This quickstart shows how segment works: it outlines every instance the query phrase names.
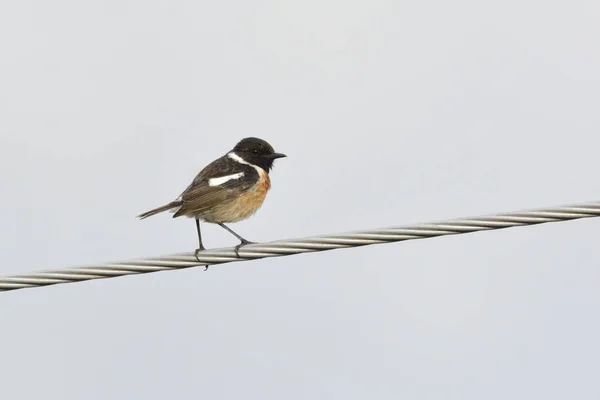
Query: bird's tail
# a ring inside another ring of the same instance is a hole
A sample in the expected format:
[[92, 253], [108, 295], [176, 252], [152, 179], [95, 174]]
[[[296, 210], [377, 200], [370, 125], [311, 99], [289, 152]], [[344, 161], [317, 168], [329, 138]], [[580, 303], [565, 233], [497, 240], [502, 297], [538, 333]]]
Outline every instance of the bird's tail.
[[143, 213], [137, 216], [137, 218], [141, 219], [145, 219], [146, 218], [165, 211], [174, 209], [181, 206], [184, 203], [180, 200], [177, 200], [170, 203], [154, 209]]

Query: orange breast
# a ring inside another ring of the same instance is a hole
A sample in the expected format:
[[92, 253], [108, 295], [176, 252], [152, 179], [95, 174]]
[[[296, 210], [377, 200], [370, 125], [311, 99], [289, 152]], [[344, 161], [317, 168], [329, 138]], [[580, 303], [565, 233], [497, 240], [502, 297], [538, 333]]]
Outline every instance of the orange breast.
[[245, 193], [236, 198], [218, 205], [211, 210], [206, 212], [203, 218], [206, 222], [223, 223], [228, 223], [237, 222], [248, 218], [254, 214], [262, 205], [271, 186], [270, 179], [268, 173], [261, 173], [260, 178], [256, 185]]

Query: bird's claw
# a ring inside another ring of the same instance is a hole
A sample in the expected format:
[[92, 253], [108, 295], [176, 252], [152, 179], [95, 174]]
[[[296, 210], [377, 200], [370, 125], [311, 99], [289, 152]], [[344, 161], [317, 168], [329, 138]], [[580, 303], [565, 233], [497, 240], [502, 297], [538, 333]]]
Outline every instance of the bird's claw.
[[[205, 247], [201, 247], [197, 249], [196, 248], [194, 255], [195, 253], [195, 258], [196, 258], [198, 262], [202, 262], [199, 258], [199, 253], [207, 249], [203, 248]], [[205, 265], [205, 267], [204, 271], [207, 271], [209, 266], [207, 265]]]
[[234, 250], [237, 257], [240, 258], [239, 253], [239, 249], [243, 246], [250, 244], [256, 244], [256, 242], [251, 241], [243, 239], [242, 241], [241, 239], [241, 243], [236, 246], [235, 246]]

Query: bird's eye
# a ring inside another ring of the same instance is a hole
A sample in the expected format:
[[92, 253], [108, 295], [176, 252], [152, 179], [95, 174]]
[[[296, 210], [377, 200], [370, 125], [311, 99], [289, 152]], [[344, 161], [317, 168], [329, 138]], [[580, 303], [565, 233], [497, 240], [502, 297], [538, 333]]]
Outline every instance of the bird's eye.
[[259, 153], [258, 149], [254, 149], [250, 152], [253, 152], [251, 153], [255, 155], [259, 154]]

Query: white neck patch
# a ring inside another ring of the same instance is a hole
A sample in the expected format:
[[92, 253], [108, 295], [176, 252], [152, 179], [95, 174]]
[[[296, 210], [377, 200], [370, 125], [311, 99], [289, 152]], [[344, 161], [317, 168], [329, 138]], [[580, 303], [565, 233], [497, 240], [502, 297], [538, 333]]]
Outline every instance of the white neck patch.
[[240, 172], [235, 174], [214, 178], [209, 179], [208, 184], [212, 187], [222, 185], [228, 181], [242, 178], [244, 176], [244, 172]]
[[250, 163], [246, 161], [234, 152], [227, 153], [229, 158], [239, 163], [243, 164], [248, 165], [254, 168], [261, 176], [266, 173], [266, 171], [260, 167], [256, 165]]

